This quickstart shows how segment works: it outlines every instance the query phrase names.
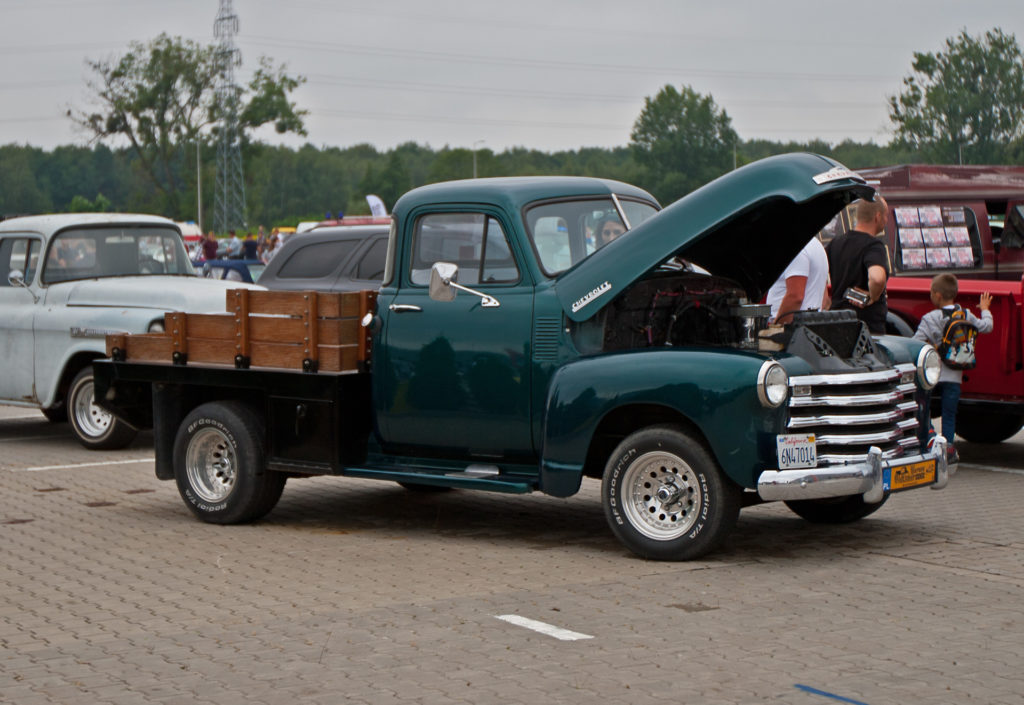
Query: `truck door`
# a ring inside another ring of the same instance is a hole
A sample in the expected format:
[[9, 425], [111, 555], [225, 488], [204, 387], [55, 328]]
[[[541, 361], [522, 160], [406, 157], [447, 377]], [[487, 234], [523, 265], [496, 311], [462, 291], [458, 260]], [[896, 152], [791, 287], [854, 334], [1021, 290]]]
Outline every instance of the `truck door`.
[[[385, 445], [394, 452], [474, 459], [531, 457], [533, 453], [530, 412], [530, 348], [534, 286], [518, 261], [498, 215], [478, 210], [428, 213], [417, 218], [398, 267], [399, 285], [395, 298], [381, 303], [388, 308], [383, 336], [386, 345], [383, 368], [373, 370], [378, 384], [378, 426]], [[499, 307], [483, 307], [481, 297], [460, 291], [453, 302], [432, 301], [427, 293], [432, 265], [440, 260], [458, 265], [457, 282], [497, 298]]]
[[[3, 313], [0, 317], [0, 355], [4, 361], [5, 371], [0, 377], [0, 399], [19, 401], [35, 401], [34, 382], [34, 343], [33, 320], [37, 308], [32, 291], [36, 291], [34, 280], [37, 268], [40, 243], [38, 239], [13, 234], [0, 239], [0, 309]], [[16, 271], [20, 273], [23, 281], [31, 290], [12, 284], [9, 276]]]

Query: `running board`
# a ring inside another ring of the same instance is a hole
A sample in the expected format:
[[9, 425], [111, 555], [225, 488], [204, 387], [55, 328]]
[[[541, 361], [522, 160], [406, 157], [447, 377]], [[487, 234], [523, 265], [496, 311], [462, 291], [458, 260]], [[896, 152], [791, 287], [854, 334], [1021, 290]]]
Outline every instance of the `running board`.
[[426, 485], [520, 494], [534, 492], [538, 486], [538, 478], [532, 476], [501, 474], [500, 467], [489, 465], [470, 465], [464, 471], [446, 472], [414, 472], [391, 469], [365, 468], [346, 468], [340, 473], [344, 476]]

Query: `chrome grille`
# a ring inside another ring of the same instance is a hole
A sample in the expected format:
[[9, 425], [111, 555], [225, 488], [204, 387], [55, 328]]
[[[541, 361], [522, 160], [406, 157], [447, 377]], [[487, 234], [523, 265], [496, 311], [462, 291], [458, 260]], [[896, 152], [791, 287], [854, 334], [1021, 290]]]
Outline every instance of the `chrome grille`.
[[825, 465], [864, 461], [871, 445], [882, 449], [884, 459], [917, 453], [918, 446], [914, 375], [917, 370], [912, 363], [881, 371], [841, 374], [826, 374], [791, 377], [788, 430], [792, 433], [815, 433], [819, 464]]

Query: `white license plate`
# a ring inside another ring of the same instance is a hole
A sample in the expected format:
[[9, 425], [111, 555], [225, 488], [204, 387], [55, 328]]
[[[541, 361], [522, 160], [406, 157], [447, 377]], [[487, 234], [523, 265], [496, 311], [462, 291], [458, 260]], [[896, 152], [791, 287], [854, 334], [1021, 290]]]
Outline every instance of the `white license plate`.
[[807, 468], [817, 467], [816, 442], [815, 434], [788, 434], [786, 435], [777, 435], [777, 451], [778, 465], [780, 469]]

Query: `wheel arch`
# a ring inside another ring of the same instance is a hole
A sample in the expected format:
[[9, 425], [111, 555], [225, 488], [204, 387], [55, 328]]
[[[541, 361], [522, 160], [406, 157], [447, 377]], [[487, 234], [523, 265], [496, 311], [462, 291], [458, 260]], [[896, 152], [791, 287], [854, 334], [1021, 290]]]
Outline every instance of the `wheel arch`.
[[79, 372], [95, 360], [104, 357], [102, 353], [92, 350], [78, 350], [71, 355], [63, 365], [56, 384], [45, 399], [40, 399], [41, 407], [50, 408], [66, 403], [69, 389], [72, 381]]
[[672, 426], [698, 440], [706, 448], [710, 448], [707, 439], [700, 427], [677, 409], [659, 403], [630, 403], [612, 409], [603, 417], [594, 430], [583, 467], [583, 476], [593, 478], [602, 478], [607, 459], [616, 446], [627, 436], [636, 431], [655, 426]]

